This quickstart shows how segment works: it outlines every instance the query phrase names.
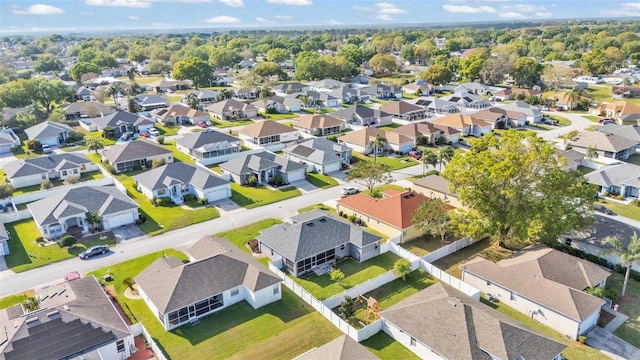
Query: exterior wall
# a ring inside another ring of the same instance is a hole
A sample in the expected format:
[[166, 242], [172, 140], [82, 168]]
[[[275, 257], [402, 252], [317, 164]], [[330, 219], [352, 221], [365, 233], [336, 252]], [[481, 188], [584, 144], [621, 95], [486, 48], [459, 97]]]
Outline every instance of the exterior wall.
[[139, 218], [138, 208], [133, 209], [125, 211], [103, 217], [103, 225], [106, 230], [108, 230], [114, 227], [135, 223], [135, 220]]
[[38, 138], [38, 139], [42, 145], [58, 146], [60, 145], [58, 137], [48, 137], [46, 138]]
[[447, 359], [434, 352], [429, 348], [427, 346], [416, 340], [416, 346], [411, 345], [411, 336], [400, 329], [392, 323], [383, 318], [382, 330], [405, 347], [422, 359], [434, 359], [432, 360], [440, 359], [445, 360]]
[[151, 190], [141, 185], [138, 185], [138, 188], [147, 198], [152, 199], [156, 197], [158, 197], [161, 195], [158, 195], [158, 190], [154, 191]]
[[380, 255], [380, 246], [379, 242], [375, 242], [366, 246], [361, 249], [360, 250], [361, 257], [360, 258], [360, 262], [362, 262], [373, 258], [379, 255]]
[[398, 144], [387, 143], [390, 148], [395, 151], [399, 151], [403, 153], [407, 153], [412, 150], [413, 146], [413, 142], [414, 141], [410, 142]]
[[274, 302], [280, 300], [282, 296], [281, 283], [277, 283], [277, 284], [270, 286], [255, 292], [250, 291], [245, 289], [245, 300], [255, 309], [259, 308], [266, 305]]
[[277, 172], [282, 175], [284, 181], [288, 183], [295, 181], [302, 180], [306, 179], [305, 178], [306, 169], [304, 167], [303, 169], [292, 172], [284, 173]]
[[[35, 185], [39, 185], [43, 179], [42, 178], [42, 174], [44, 174], [47, 179], [51, 179], [48, 172], [44, 172], [42, 173], [33, 175], [19, 177], [15, 177], [10, 180], [11, 184], [16, 188], [17, 188]], [[79, 176], [83, 173], [98, 170], [98, 165], [93, 163], [86, 163], [84, 171], [81, 167], [62, 170], [66, 171], [67, 175], [62, 175], [62, 171], [55, 172], [55, 173], [59, 175], [59, 179], [63, 180], [69, 177], [74, 176]], [[74, 174], [74, 170], [78, 172]]]
[[367, 146], [362, 146], [354, 144], [347, 142], [339, 141], [339, 143], [343, 144], [349, 147], [354, 151], [356, 151], [362, 153], [367, 153], [371, 151], [371, 149]]
[[518, 294], [515, 294], [515, 300], [511, 300], [512, 292], [509, 290], [492, 283], [487, 284], [487, 280], [483, 279], [463, 270], [462, 280], [472, 286], [485, 293], [489, 293], [507, 305], [524, 314], [548, 326], [566, 336], [574, 340], [578, 339], [578, 332], [580, 325], [578, 320], [571, 319], [541, 304], [532, 301]]
[[18, 188], [40, 184], [42, 180], [42, 178], [41, 174], [37, 174], [33, 175], [19, 177], [15, 177], [11, 179], [10, 180], [11, 185], [12, 184], [14, 188]]
[[106, 345], [101, 347], [96, 350], [100, 356], [101, 359], [123, 359], [130, 358], [131, 354], [130, 350], [135, 344], [134, 336], [132, 334], [120, 340], [124, 340], [124, 351], [119, 353], [118, 354], [117, 347], [117, 341], [112, 342]]
[[226, 184], [214, 188], [204, 189], [204, 192], [198, 189], [194, 189], [194, 193], [199, 199], [206, 198], [209, 202], [213, 202], [219, 200], [231, 197], [231, 184]]
[[[171, 163], [175, 160], [173, 160], [173, 155], [171, 152], [170, 154], [153, 156], [145, 159], [137, 159], [140, 160], [146, 160], [150, 168], [150, 164], [154, 161], [152, 160], [160, 159], [164, 158], [166, 164], [167, 163]], [[119, 173], [117, 165], [120, 163], [116, 163], [111, 165], [115, 167], [116, 173]], [[138, 160], [133, 160], [136, 161]]]
[[0, 243], [0, 256], [8, 255], [10, 253], [8, 245], [7, 240], [1, 240]]
[[313, 162], [305, 158], [303, 158], [294, 154], [289, 153], [285, 153], [284, 156], [288, 159], [295, 162], [308, 164], [309, 166], [307, 170], [310, 171], [316, 171], [323, 174], [329, 172], [340, 170], [341, 166], [341, 162], [339, 161], [333, 163], [325, 164], [324, 165], [319, 163]]
[[596, 326], [597, 326], [597, 321], [599, 317], [600, 313], [600, 309], [596, 311], [581, 323], [579, 327], [579, 334], [584, 334], [592, 329]]
[[462, 208], [463, 206], [461, 202], [459, 201], [457, 197], [450, 194], [446, 194], [414, 184], [413, 190], [418, 193], [432, 199], [438, 198], [442, 199], [450, 205], [457, 208]]

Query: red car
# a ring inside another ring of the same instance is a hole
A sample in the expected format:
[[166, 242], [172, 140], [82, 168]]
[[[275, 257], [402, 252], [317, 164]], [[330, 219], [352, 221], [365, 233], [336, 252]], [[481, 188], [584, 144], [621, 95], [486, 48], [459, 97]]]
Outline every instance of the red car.
[[196, 126], [203, 128], [207, 128], [208, 126], [205, 122], [199, 121], [201, 122], [197, 122]]
[[150, 133], [149, 133], [145, 131], [141, 132], [140, 131], [140, 136], [145, 137], [143, 138], [148, 138], [150, 137]]

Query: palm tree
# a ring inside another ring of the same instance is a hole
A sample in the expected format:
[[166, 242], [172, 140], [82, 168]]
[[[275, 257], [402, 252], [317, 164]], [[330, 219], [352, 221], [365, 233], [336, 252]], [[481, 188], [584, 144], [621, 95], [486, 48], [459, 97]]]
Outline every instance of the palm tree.
[[306, 94], [303, 94], [299, 96], [299, 99], [304, 106], [305, 108], [311, 106], [313, 102], [313, 100], [310, 96]]
[[439, 164], [439, 171], [441, 171], [443, 162], [449, 162], [454, 156], [455, 155], [454, 148], [450, 146], [444, 146], [438, 151], [437, 156]]
[[623, 266], [626, 266], [626, 271], [621, 296], [624, 296], [626, 289], [632, 265], [636, 261], [640, 261], [640, 237], [639, 239], [635, 231], [630, 240], [629, 244], [625, 246], [618, 238], [614, 237], [607, 238], [605, 242], [613, 247], [602, 252], [605, 254], [610, 254], [619, 258]]
[[261, 100], [262, 98], [265, 111], [265, 114], [267, 111], [267, 103], [272, 94], [271, 91], [271, 89], [267, 86], [266, 86], [260, 90], [259, 95], [259, 96]]
[[40, 304], [38, 299], [34, 297], [29, 297], [23, 302], [23, 306], [27, 312], [31, 312], [39, 309], [40, 308]]
[[387, 139], [383, 136], [379, 134], [375, 135], [375, 139], [370, 142], [370, 145], [374, 147], [374, 163], [378, 162], [377, 161], [377, 157], [378, 149], [384, 149], [385, 144], [387, 143]]
[[573, 110], [573, 105], [581, 99], [582, 95], [581, 91], [576, 89], [574, 89], [570, 92], [566, 93], [567, 101], [569, 106], [569, 110]]
[[126, 74], [129, 79], [131, 83], [135, 82], [135, 77], [136, 75], [140, 76], [140, 72], [139, 71], [136, 67], [132, 67], [126, 71]]
[[234, 92], [230, 89], [222, 89], [216, 97], [216, 101], [220, 101], [231, 98], [234, 96]]
[[114, 83], [108, 88], [107, 92], [108, 96], [112, 97], [114, 101], [114, 102], [117, 106], [119, 104], [118, 100], [118, 96], [121, 92], [121, 87], [120, 83]]
[[37, 123], [38, 123], [44, 120], [44, 116], [47, 112], [44, 108], [39, 102], [34, 101], [33, 100], [29, 106], [28, 105], [27, 111], [27, 115], [34, 115], [35, 118]]
[[125, 89], [125, 94], [128, 96], [132, 97], [143, 93], [144, 91], [140, 85], [135, 82], [130, 82], [132, 83], [127, 84], [127, 86]]
[[432, 151], [430, 150], [425, 150], [422, 155], [423, 171], [423, 175], [426, 174], [426, 169], [428, 165], [432, 165], [435, 169], [435, 167], [438, 161], [438, 155]]
[[88, 150], [94, 150], [96, 154], [98, 154], [98, 150], [103, 148], [104, 146], [103, 140], [99, 137], [95, 136], [87, 136], [85, 139], [85, 143], [87, 147]]
[[185, 95], [184, 99], [186, 103], [190, 108], [194, 109], [198, 109], [199, 107], [199, 101], [197, 96], [195, 92], [188, 93], [190, 94]]
[[597, 151], [594, 146], [589, 146], [586, 151], [585, 158], [587, 160], [594, 160], [598, 158], [599, 156], [598, 152]]

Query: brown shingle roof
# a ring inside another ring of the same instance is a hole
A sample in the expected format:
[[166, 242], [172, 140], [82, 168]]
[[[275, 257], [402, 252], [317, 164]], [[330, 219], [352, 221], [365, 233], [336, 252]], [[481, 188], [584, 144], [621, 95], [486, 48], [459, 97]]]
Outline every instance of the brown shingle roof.
[[129, 161], [147, 158], [152, 156], [172, 154], [172, 151], [146, 140], [139, 139], [125, 144], [117, 144], [103, 151], [103, 155], [110, 163], [114, 164], [125, 161]]
[[[440, 175], [429, 175], [422, 178], [417, 179], [414, 183], [415, 185], [420, 186], [424, 188], [433, 190], [437, 191], [441, 193], [445, 193], [449, 194], [451, 192], [448, 188], [448, 181]], [[451, 195], [456, 196], [455, 193]]]
[[470, 125], [477, 125], [482, 127], [491, 126], [491, 124], [483, 120], [476, 118], [472, 116], [459, 114], [451, 114], [444, 117], [436, 119], [432, 123], [437, 125], [441, 125], [448, 126], [458, 129], [462, 129], [467, 127]]
[[473, 117], [479, 119], [484, 120], [490, 122], [495, 122], [499, 117], [503, 115], [510, 119], [515, 119], [526, 118], [526, 116], [521, 112], [494, 107], [490, 108], [483, 109], [472, 114]]
[[345, 123], [337, 118], [330, 115], [322, 114], [318, 114], [316, 115], [304, 115], [298, 118], [298, 120], [293, 125], [300, 128], [308, 129], [323, 128], [331, 127], [340, 126]]
[[608, 110], [620, 115], [635, 114], [640, 114], [640, 106], [630, 102], [626, 101], [617, 101], [602, 106], [600, 110], [606, 111]]
[[197, 117], [208, 116], [208, 113], [182, 105], [178, 104], [177, 105], [173, 105], [169, 108], [161, 109], [157, 112], [157, 116], [161, 119], [169, 118], [176, 116], [187, 116], [193, 118]]
[[255, 123], [247, 126], [241, 130], [239, 130], [239, 133], [257, 138], [292, 132], [295, 132], [296, 130], [288, 126], [279, 123], [275, 121], [259, 121]]
[[387, 132], [374, 127], [368, 127], [360, 130], [354, 131], [346, 134], [339, 138], [339, 140], [357, 145], [364, 146], [368, 145], [375, 140], [377, 134], [385, 138], [389, 143], [396, 144], [411, 142], [411, 140], [407, 135], [391, 132]]
[[418, 123], [410, 123], [395, 129], [392, 131], [397, 133], [402, 134], [414, 139], [420, 136], [440, 132], [449, 135], [461, 132], [449, 126], [438, 125], [428, 122], [420, 122]]
[[409, 112], [416, 111], [420, 111], [424, 109], [419, 106], [409, 103], [402, 101], [397, 101], [395, 102], [391, 102], [384, 105], [380, 107], [380, 110], [393, 115], [402, 115]]
[[635, 141], [624, 137], [612, 134], [607, 134], [591, 131], [580, 131], [578, 136], [570, 141], [574, 147], [585, 148], [593, 147], [598, 150], [616, 152], [638, 145]]
[[319, 347], [313, 349], [295, 358], [297, 360], [352, 360], [356, 359], [361, 360], [373, 360], [380, 359], [363, 346], [347, 335], [343, 335]]
[[404, 229], [412, 226], [412, 218], [415, 211], [421, 203], [428, 200], [425, 196], [412, 192], [404, 192], [395, 194], [381, 199], [377, 199], [363, 194], [357, 194], [338, 200], [338, 204], [368, 215], [373, 218], [386, 223], [399, 229]]

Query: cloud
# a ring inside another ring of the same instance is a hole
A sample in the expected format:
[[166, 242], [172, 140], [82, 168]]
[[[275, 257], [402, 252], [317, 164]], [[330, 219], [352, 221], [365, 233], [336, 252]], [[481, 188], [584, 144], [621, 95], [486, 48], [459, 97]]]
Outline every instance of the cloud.
[[621, 4], [622, 7], [628, 9], [632, 9], [640, 11], [640, 2], [635, 2], [637, 3], [625, 3]]
[[127, 19], [135, 21], [140, 19], [140, 17], [138, 16], [130, 15], [126, 17], [128, 18]]
[[343, 25], [344, 23], [345, 22], [338, 21], [331, 19], [332, 20], [328, 20], [324, 22], [324, 24], [331, 25]]
[[394, 19], [390, 16], [391, 15], [386, 14], [381, 14], [376, 16], [377, 19], [385, 21], [390, 21]]
[[292, 18], [292, 16], [286, 15], [277, 15], [273, 16], [274, 19], [279, 20], [291, 20]]
[[506, 19], [522, 19], [526, 18], [525, 16], [520, 13], [516, 12], [502, 12], [498, 14], [499, 18]]
[[621, 17], [640, 16], [640, 2], [636, 2], [632, 3], [631, 2], [625, 3], [620, 4], [619, 8], [614, 10], [604, 10], [600, 12], [602, 14], [606, 16]]
[[385, 2], [381, 2], [383, 3], [377, 3], [374, 5], [377, 10], [378, 14], [383, 15], [402, 14], [406, 13], [406, 11], [397, 7], [393, 4]]
[[150, 24], [152, 25], [150, 26], [159, 27], [171, 27], [171, 23], [161, 22], [154, 22]]
[[244, 5], [243, 0], [220, 0], [220, 4], [221, 3], [230, 7], [244, 7]]
[[360, 6], [353, 6], [353, 9], [360, 11], [371, 12], [375, 10], [373, 9], [368, 7]]
[[483, 6], [475, 7], [464, 5], [443, 5], [443, 9], [448, 12], [455, 13], [465, 13], [469, 14], [482, 13], [495, 13], [497, 12], [495, 8], [488, 6]]
[[85, 4], [91, 6], [119, 7], [144, 8], [151, 8], [151, 2], [143, 0], [85, 0]]
[[79, 15], [84, 16], [92, 16], [93, 14], [93, 12], [79, 12]]
[[535, 15], [540, 18], [550, 18], [554, 16], [553, 13], [552, 13], [548, 11], [542, 11], [540, 12], [536, 12]]
[[260, 22], [261, 23], [275, 23], [275, 21], [264, 19], [266, 18], [259, 17], [257, 19], [256, 17], [256, 21]]
[[206, 19], [205, 22], [211, 24], [236, 24], [241, 22], [240, 19], [228, 16], [222, 15]]
[[65, 13], [63, 9], [48, 5], [40, 4], [35, 4], [22, 9], [17, 8], [12, 10], [14, 14], [21, 15], [53, 15]]
[[274, 4], [290, 5], [297, 6], [304, 6], [311, 5], [313, 4], [311, 0], [266, 0], [267, 3]]

